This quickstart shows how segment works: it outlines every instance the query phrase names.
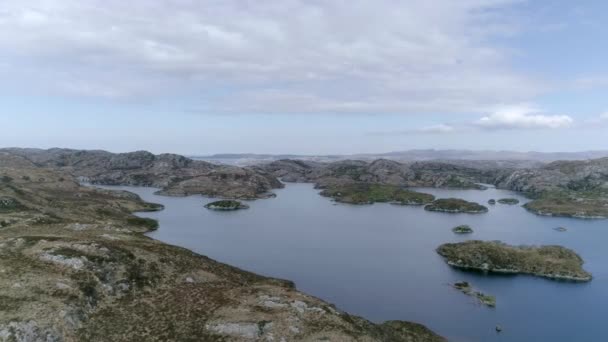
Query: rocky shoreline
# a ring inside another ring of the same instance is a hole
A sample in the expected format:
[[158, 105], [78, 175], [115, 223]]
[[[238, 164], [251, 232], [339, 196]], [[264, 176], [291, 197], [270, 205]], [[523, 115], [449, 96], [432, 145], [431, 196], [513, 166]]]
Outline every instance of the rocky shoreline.
[[440, 199], [436, 200], [429, 204], [424, 207], [425, 210], [430, 211], [450, 213], [462, 213], [477, 214], [484, 213], [488, 212], [488, 208], [475, 202], [471, 202], [460, 199], [452, 198], [447, 198], [445, 199]]
[[249, 206], [239, 201], [231, 200], [221, 200], [219, 201], [214, 201], [204, 205], [204, 207], [211, 210], [224, 211], [231, 211], [244, 209], [248, 209], [250, 207]]
[[431, 202], [435, 199], [433, 195], [418, 192], [405, 189], [399, 186], [361, 183], [346, 184], [330, 186], [320, 192], [322, 196], [333, 198], [336, 202], [352, 204], [361, 204], [388, 203], [400, 205], [423, 205]]
[[560, 246], [512, 246], [496, 241], [486, 241], [472, 240], [464, 242], [443, 244], [437, 248], [437, 253], [441, 255], [449, 266], [466, 270], [473, 270], [485, 272], [507, 274], [526, 274], [550, 279], [586, 282], [592, 280], [592, 275], [582, 268], [584, 262], [580, 256], [573, 251]]

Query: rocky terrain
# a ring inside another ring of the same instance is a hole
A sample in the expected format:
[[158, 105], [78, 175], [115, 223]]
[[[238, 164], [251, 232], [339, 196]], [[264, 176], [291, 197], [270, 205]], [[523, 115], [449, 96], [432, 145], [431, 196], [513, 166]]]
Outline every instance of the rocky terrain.
[[495, 296], [487, 295], [480, 291], [474, 289], [470, 283], [465, 281], [457, 282], [451, 285], [456, 289], [467, 295], [474, 297], [478, 300], [478, 302], [489, 307], [496, 307], [496, 300]]
[[226, 211], [230, 211], [243, 209], [247, 209], [250, 207], [249, 206], [239, 201], [231, 200], [220, 200], [218, 201], [214, 201], [204, 205], [204, 207], [211, 210]]
[[501, 204], [511, 205], [515, 205], [519, 204], [520, 201], [518, 199], [512, 198], [502, 198], [496, 201]]
[[281, 183], [273, 176], [259, 169], [243, 168], [234, 166], [216, 165], [201, 161], [193, 160], [176, 154], [165, 154], [155, 155], [149, 152], [143, 151], [116, 154], [104, 151], [57, 149], [42, 150], [36, 149], [12, 149], [0, 149], [0, 151], [24, 158], [38, 166], [60, 171], [78, 177], [80, 181], [106, 185], [124, 185], [147, 186], [160, 188], [159, 194], [174, 196], [185, 196], [195, 194], [201, 194], [215, 197], [253, 199], [272, 196], [271, 190], [282, 187]]
[[608, 218], [608, 158], [580, 161], [561, 161], [550, 163], [538, 169], [526, 169], [509, 172], [498, 172], [494, 183], [498, 187], [523, 192], [534, 200], [524, 206], [529, 210], [540, 215], [573, 217], [580, 218]]
[[380, 159], [370, 162], [351, 160], [340, 161], [326, 164], [313, 162], [294, 160], [282, 160], [257, 166], [261, 169], [287, 182], [314, 182], [318, 187], [323, 188], [335, 185], [359, 182], [395, 185], [409, 187], [430, 187], [464, 189], [485, 189], [482, 185], [476, 184], [481, 180], [487, 178], [486, 171], [447, 163], [435, 162], [417, 162], [404, 164], [386, 159]]
[[468, 213], [475, 214], [488, 212], [488, 208], [475, 202], [471, 202], [460, 199], [452, 198], [446, 198], [442, 199], [438, 199], [429, 204], [424, 207], [425, 210], [430, 211], [442, 212], [451, 213]]
[[349, 183], [351, 184], [333, 185], [323, 190], [320, 194], [332, 198], [338, 202], [353, 204], [370, 204], [378, 202], [387, 202], [402, 205], [423, 205], [431, 202], [435, 199], [433, 195], [407, 190], [395, 185], [387, 185], [368, 183]]
[[392, 160], [380, 159], [369, 162], [360, 160], [345, 160], [327, 163], [297, 160], [280, 160], [258, 166], [254, 169], [265, 171], [287, 182], [313, 182], [320, 188], [359, 182], [367, 183], [395, 185], [406, 187], [423, 187], [469, 189], [483, 189], [483, 184], [490, 184], [502, 189], [506, 189], [521, 192], [533, 200], [524, 206], [529, 210], [541, 215], [567, 216], [582, 218], [608, 218], [608, 158], [577, 161], [559, 161], [528, 168], [511, 165], [464, 160], [456, 161], [424, 161], [400, 163]]
[[527, 274], [553, 279], [558, 279], [580, 281], [590, 281], [592, 278], [591, 274], [584, 270], [582, 266], [584, 262], [581, 257], [572, 250], [559, 246], [512, 246], [496, 241], [485, 241], [474, 240], [464, 242], [443, 244], [437, 248], [437, 252], [443, 257], [450, 266], [459, 268], [498, 273]]
[[[144, 202], [136, 195], [128, 192], [103, 190], [81, 186], [73, 176], [79, 166], [38, 166], [43, 163], [0, 151], [0, 222], [0, 339], [8, 341], [407, 341], [445, 341], [421, 325], [398, 321], [376, 324], [348, 314], [325, 302], [297, 291], [291, 282], [259, 276], [218, 262], [184, 249], [164, 244], [146, 237], [143, 233], [157, 226], [153, 220], [141, 219], [133, 215], [133, 211], [160, 210], [161, 206]], [[128, 172], [116, 171], [129, 179]]]

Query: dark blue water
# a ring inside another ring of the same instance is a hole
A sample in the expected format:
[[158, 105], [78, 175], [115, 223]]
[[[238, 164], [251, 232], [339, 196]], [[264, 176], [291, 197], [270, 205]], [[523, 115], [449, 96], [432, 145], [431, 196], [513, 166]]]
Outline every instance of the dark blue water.
[[[365, 206], [337, 205], [317, 193], [310, 184], [288, 184], [286, 188], [277, 191], [277, 198], [249, 202], [251, 209], [233, 212], [214, 212], [202, 207], [213, 199], [197, 196], [176, 198], [153, 195], [153, 189], [121, 187], [139, 194], [146, 200], [164, 204], [166, 208], [163, 212], [142, 214], [160, 220], [160, 229], [150, 234], [153, 238], [172, 244], [182, 246], [220, 261], [260, 274], [293, 280], [299, 289], [330, 302], [347, 311], [377, 322], [388, 320], [406, 320], [420, 322], [453, 341], [608, 341], [608, 221], [542, 217], [530, 213], [519, 206], [500, 205], [490, 206], [490, 213], [478, 215], [426, 212], [422, 208], [379, 204]], [[585, 268], [594, 274], [594, 280], [589, 283], [559, 282], [527, 276], [490, 276], [451, 269], [435, 252], [435, 248], [445, 242], [463, 241], [467, 239], [500, 240], [512, 244], [557, 244], [574, 249], [586, 260]], [[485, 191], [422, 189], [439, 197], [457, 197], [484, 203], [490, 198], [515, 197], [525, 202], [524, 198], [508, 191], [490, 189]], [[455, 290], [446, 284], [465, 279], [482, 291], [497, 296], [496, 309], [480, 306], [474, 299]], [[460, 236], [451, 233], [451, 228], [460, 224], [470, 224], [475, 231], [472, 235]], [[568, 232], [558, 232], [552, 229], [559, 226], [568, 227]], [[498, 323], [505, 329], [499, 334], [494, 331]]]

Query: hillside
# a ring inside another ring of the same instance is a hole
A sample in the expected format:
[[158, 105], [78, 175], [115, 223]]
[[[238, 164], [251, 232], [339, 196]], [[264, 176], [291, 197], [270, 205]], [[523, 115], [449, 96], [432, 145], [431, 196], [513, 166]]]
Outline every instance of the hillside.
[[161, 206], [143, 202], [138, 196], [128, 192], [102, 190], [81, 186], [69, 172], [54, 170], [59, 167], [43, 168], [24, 158], [5, 153], [0, 153], [0, 262], [0, 337], [10, 341], [225, 341], [274, 340], [306, 341], [329, 339], [339, 341], [445, 341], [419, 324], [398, 321], [376, 324], [348, 314], [325, 302], [297, 291], [292, 282], [259, 276], [215, 261], [182, 248], [166, 245], [141, 234], [156, 227], [155, 220], [141, 219], [132, 215], [132, 211], [161, 210]]
[[0, 151], [22, 157], [38, 166], [65, 172], [77, 177], [82, 181], [96, 184], [150, 186], [160, 188], [160, 194], [175, 196], [184, 196], [194, 194], [200, 194], [217, 197], [252, 199], [250, 198], [262, 198], [272, 196], [271, 190], [282, 187], [281, 183], [274, 177], [260, 170], [233, 166], [217, 165], [195, 160], [174, 154], [165, 154], [155, 155], [149, 152], [143, 151], [116, 154], [104, 151], [57, 149], [42, 150], [36, 149], [0, 149]]

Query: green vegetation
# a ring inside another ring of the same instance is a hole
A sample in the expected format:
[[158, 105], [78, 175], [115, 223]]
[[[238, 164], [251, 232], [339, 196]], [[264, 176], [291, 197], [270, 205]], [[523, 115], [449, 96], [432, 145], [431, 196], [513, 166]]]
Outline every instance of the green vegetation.
[[502, 198], [497, 201], [498, 203], [510, 205], [515, 205], [519, 204], [519, 200], [514, 198]]
[[334, 198], [338, 202], [354, 204], [370, 204], [378, 202], [389, 202], [404, 205], [422, 205], [433, 201], [434, 197], [433, 195], [407, 190], [395, 185], [372, 184], [368, 183], [354, 183], [350, 184], [331, 186], [321, 192], [321, 195]]
[[432, 211], [444, 212], [455, 213], [484, 213], [488, 211], [488, 208], [484, 206], [474, 202], [469, 202], [461, 199], [451, 198], [447, 198], [445, 199], [439, 199], [425, 206], [425, 210]]
[[608, 218], [608, 192], [599, 190], [587, 191], [555, 190], [557, 191], [547, 191], [536, 196], [534, 200], [525, 204], [524, 207], [528, 210], [539, 215], [552, 216], [558, 216], [582, 218]]
[[496, 307], [496, 300], [495, 296], [487, 295], [480, 291], [475, 291], [471, 284], [465, 281], [460, 281], [462, 282], [457, 282], [452, 285], [455, 288], [468, 295], [473, 296], [477, 299], [480, 303], [490, 307]]
[[19, 210], [23, 208], [23, 206], [16, 199], [9, 197], [0, 197], [0, 213], [5, 212], [9, 212]]
[[466, 234], [473, 233], [473, 229], [468, 225], [460, 225], [458, 226], [453, 228], [452, 231], [457, 234]]
[[496, 305], [496, 300], [495, 296], [487, 295], [481, 292], [478, 292], [478, 291], [474, 293], [477, 299], [483, 304], [490, 307], [495, 307]]
[[514, 273], [529, 274], [548, 278], [581, 281], [591, 281], [591, 274], [582, 268], [583, 262], [582, 258], [572, 250], [559, 246], [512, 246], [496, 241], [482, 241], [475, 240], [458, 243], [450, 243], [439, 246], [437, 252], [453, 267], [499, 273]]
[[487, 189], [484, 185], [477, 184], [467, 179], [462, 178], [455, 175], [450, 175], [446, 180], [442, 187], [453, 189], [472, 189], [485, 190]]
[[204, 207], [208, 209], [214, 210], [227, 211], [243, 209], [245, 209], [249, 208], [249, 206], [239, 201], [233, 200], [218, 200], [220, 201], [216, 201], [206, 204]]
[[154, 230], [158, 229], [159, 225], [158, 221], [154, 219], [148, 218], [139, 217], [133, 216], [135, 217], [130, 217], [126, 219], [127, 224], [130, 225], [134, 226], [143, 227], [149, 230]]

